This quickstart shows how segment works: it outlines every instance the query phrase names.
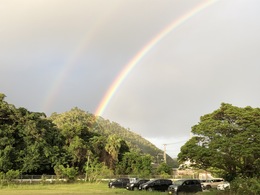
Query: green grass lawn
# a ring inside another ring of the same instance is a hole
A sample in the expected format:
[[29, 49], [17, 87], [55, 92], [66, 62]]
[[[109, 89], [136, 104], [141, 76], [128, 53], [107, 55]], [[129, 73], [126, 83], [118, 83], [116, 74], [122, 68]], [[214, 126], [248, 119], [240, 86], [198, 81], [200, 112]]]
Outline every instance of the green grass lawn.
[[[91, 195], [105, 195], [103, 194], [110, 195], [146, 195], [150, 194], [155, 195], [167, 195], [167, 192], [157, 192], [135, 191], [129, 191], [125, 189], [119, 189], [121, 188], [113, 189], [109, 189], [107, 183], [92, 184], [88, 183], [77, 183], [73, 184], [27, 184], [19, 185], [21, 184], [5, 186], [0, 186], [0, 194], [3, 195]], [[199, 195], [231, 195], [231, 193], [226, 193], [220, 192], [214, 191], [216, 192], [203, 192], [196, 194]]]
[[[52, 184], [40, 185], [42, 184], [12, 185], [8, 186], [0, 187], [0, 194], [3, 195], [84, 195], [91, 195], [89, 194], [102, 195], [106, 194], [109, 195], [121, 195], [119, 194], [128, 195], [134, 195], [151, 194], [151, 192], [139, 191], [129, 191], [125, 189], [109, 189], [106, 183], [95, 184], [83, 183], [78, 183], [76, 184]], [[153, 195], [167, 195], [167, 193], [165, 192], [152, 192]]]

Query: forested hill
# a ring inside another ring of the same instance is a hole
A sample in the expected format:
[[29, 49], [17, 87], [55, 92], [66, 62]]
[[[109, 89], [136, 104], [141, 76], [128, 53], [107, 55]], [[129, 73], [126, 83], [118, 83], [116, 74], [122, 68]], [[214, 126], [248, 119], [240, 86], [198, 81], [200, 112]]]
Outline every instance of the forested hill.
[[[10, 170], [15, 170], [19, 173], [28, 174], [54, 174], [65, 173], [72, 168], [78, 175], [86, 173], [86, 167], [90, 168], [101, 167], [113, 172], [113, 174], [138, 174], [142, 171], [147, 175], [154, 173], [155, 170], [151, 167], [152, 162], [159, 163], [158, 154], [163, 152], [157, 148], [151, 143], [135, 133], [122, 127], [118, 124], [94, 115], [77, 108], [74, 108], [69, 111], [62, 113], [54, 113], [49, 117], [44, 113], [30, 111], [25, 108], [17, 108], [13, 105], [5, 101], [5, 95], [0, 93], [0, 172], [6, 173]], [[170, 166], [174, 166], [173, 160], [168, 157], [167, 162]]]
[[[117, 135], [128, 142], [129, 145], [136, 150], [139, 150], [140, 152], [149, 154], [154, 157], [155, 161], [162, 161], [163, 155], [163, 151], [159, 149], [153, 144], [147, 140], [145, 139], [140, 135], [130, 130], [123, 127], [119, 124], [115, 122], [112, 122], [108, 120], [98, 116], [97, 123], [102, 128], [98, 128], [100, 133], [104, 135], [116, 134]], [[167, 163], [171, 166], [175, 167], [177, 166], [177, 162], [169, 156], [167, 154]]]
[[[119, 124], [115, 122], [110, 121], [101, 117], [95, 117], [92, 113], [86, 112], [78, 108], [74, 108], [69, 111], [63, 113], [57, 114], [58, 113], [53, 113], [50, 118], [60, 129], [64, 129], [64, 126], [70, 126], [76, 123], [82, 126], [86, 125], [88, 127], [88, 131], [95, 133], [101, 134], [103, 136], [107, 137], [111, 135], [115, 135], [125, 140], [130, 147], [130, 149], [146, 154], [150, 154], [154, 158], [154, 162], [158, 163], [163, 160], [163, 151], [159, 149], [154, 145], [150, 142], [139, 135], [130, 130], [123, 127]], [[167, 163], [169, 166], [176, 167], [177, 163], [171, 157], [167, 155]]]

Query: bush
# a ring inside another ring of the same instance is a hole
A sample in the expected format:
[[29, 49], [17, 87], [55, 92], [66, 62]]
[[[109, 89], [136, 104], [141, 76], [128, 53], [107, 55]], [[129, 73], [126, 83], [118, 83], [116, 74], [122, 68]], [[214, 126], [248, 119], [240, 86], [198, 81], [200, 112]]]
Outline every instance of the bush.
[[0, 185], [5, 185], [11, 183], [14, 179], [18, 179], [20, 174], [21, 173], [17, 170], [11, 170], [13, 169], [9, 170], [7, 173], [1, 172], [0, 173]]
[[102, 178], [106, 178], [110, 177], [113, 173], [104, 163], [99, 163], [97, 159], [96, 158], [93, 162], [89, 163], [87, 161], [85, 168], [86, 173], [85, 180], [91, 182], [99, 182]]
[[54, 167], [55, 173], [59, 179], [60, 178], [63, 177], [67, 179], [67, 181], [72, 181], [76, 180], [76, 178], [78, 174], [78, 169], [73, 167], [65, 167], [62, 165], [57, 165]]
[[0, 172], [0, 185], [3, 185], [5, 181], [5, 173], [4, 172]]
[[63, 171], [64, 176], [69, 180], [67, 181], [74, 181], [76, 178], [78, 174], [78, 169], [73, 167], [66, 167], [68, 168], [64, 168]]
[[9, 170], [5, 175], [5, 179], [9, 182], [10, 182], [15, 179], [19, 178], [20, 172], [17, 170]]
[[254, 195], [259, 195], [260, 193], [260, 183], [259, 178], [244, 178], [238, 177], [240, 178], [237, 178], [231, 182], [231, 191], [238, 195], [243, 195], [247, 194]]

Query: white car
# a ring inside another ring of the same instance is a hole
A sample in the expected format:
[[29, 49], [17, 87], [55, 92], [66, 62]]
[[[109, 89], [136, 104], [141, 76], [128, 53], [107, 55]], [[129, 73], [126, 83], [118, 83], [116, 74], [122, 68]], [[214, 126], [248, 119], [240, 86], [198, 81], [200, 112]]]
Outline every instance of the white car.
[[217, 189], [217, 186], [226, 182], [224, 180], [223, 178], [211, 178], [211, 179], [203, 181], [201, 181], [202, 186], [203, 190], [208, 190], [213, 189], [211, 188]]
[[223, 183], [218, 185], [217, 188], [219, 190], [223, 190], [230, 189], [230, 183], [229, 182], [225, 182]]

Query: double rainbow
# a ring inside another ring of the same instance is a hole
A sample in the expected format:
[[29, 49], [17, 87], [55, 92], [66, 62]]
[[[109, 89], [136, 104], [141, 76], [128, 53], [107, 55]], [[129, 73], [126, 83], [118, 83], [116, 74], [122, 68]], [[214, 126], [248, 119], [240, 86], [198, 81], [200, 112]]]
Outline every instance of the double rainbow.
[[[216, 2], [218, 0], [208, 0], [194, 7], [190, 10], [176, 19], [161, 31], [153, 38], [127, 63], [119, 74], [115, 79], [106, 92], [101, 101], [97, 107], [94, 113], [97, 116], [101, 116], [104, 112], [108, 105], [110, 101], [124, 80], [138, 63], [142, 60], [149, 51], [154, 47], [166, 36], [171, 32], [191, 18], [199, 12], [203, 10]], [[43, 106], [44, 110], [48, 110], [50, 106], [59, 92], [59, 88], [66, 77], [73, 68], [74, 62], [77, 57], [80, 53], [81, 49], [85, 47], [85, 43], [90, 41], [88, 38], [92, 36], [86, 36], [81, 42], [80, 46], [76, 49], [66, 64], [65, 64], [63, 69], [60, 74], [57, 78], [58, 78], [51, 88], [48, 94]]]

